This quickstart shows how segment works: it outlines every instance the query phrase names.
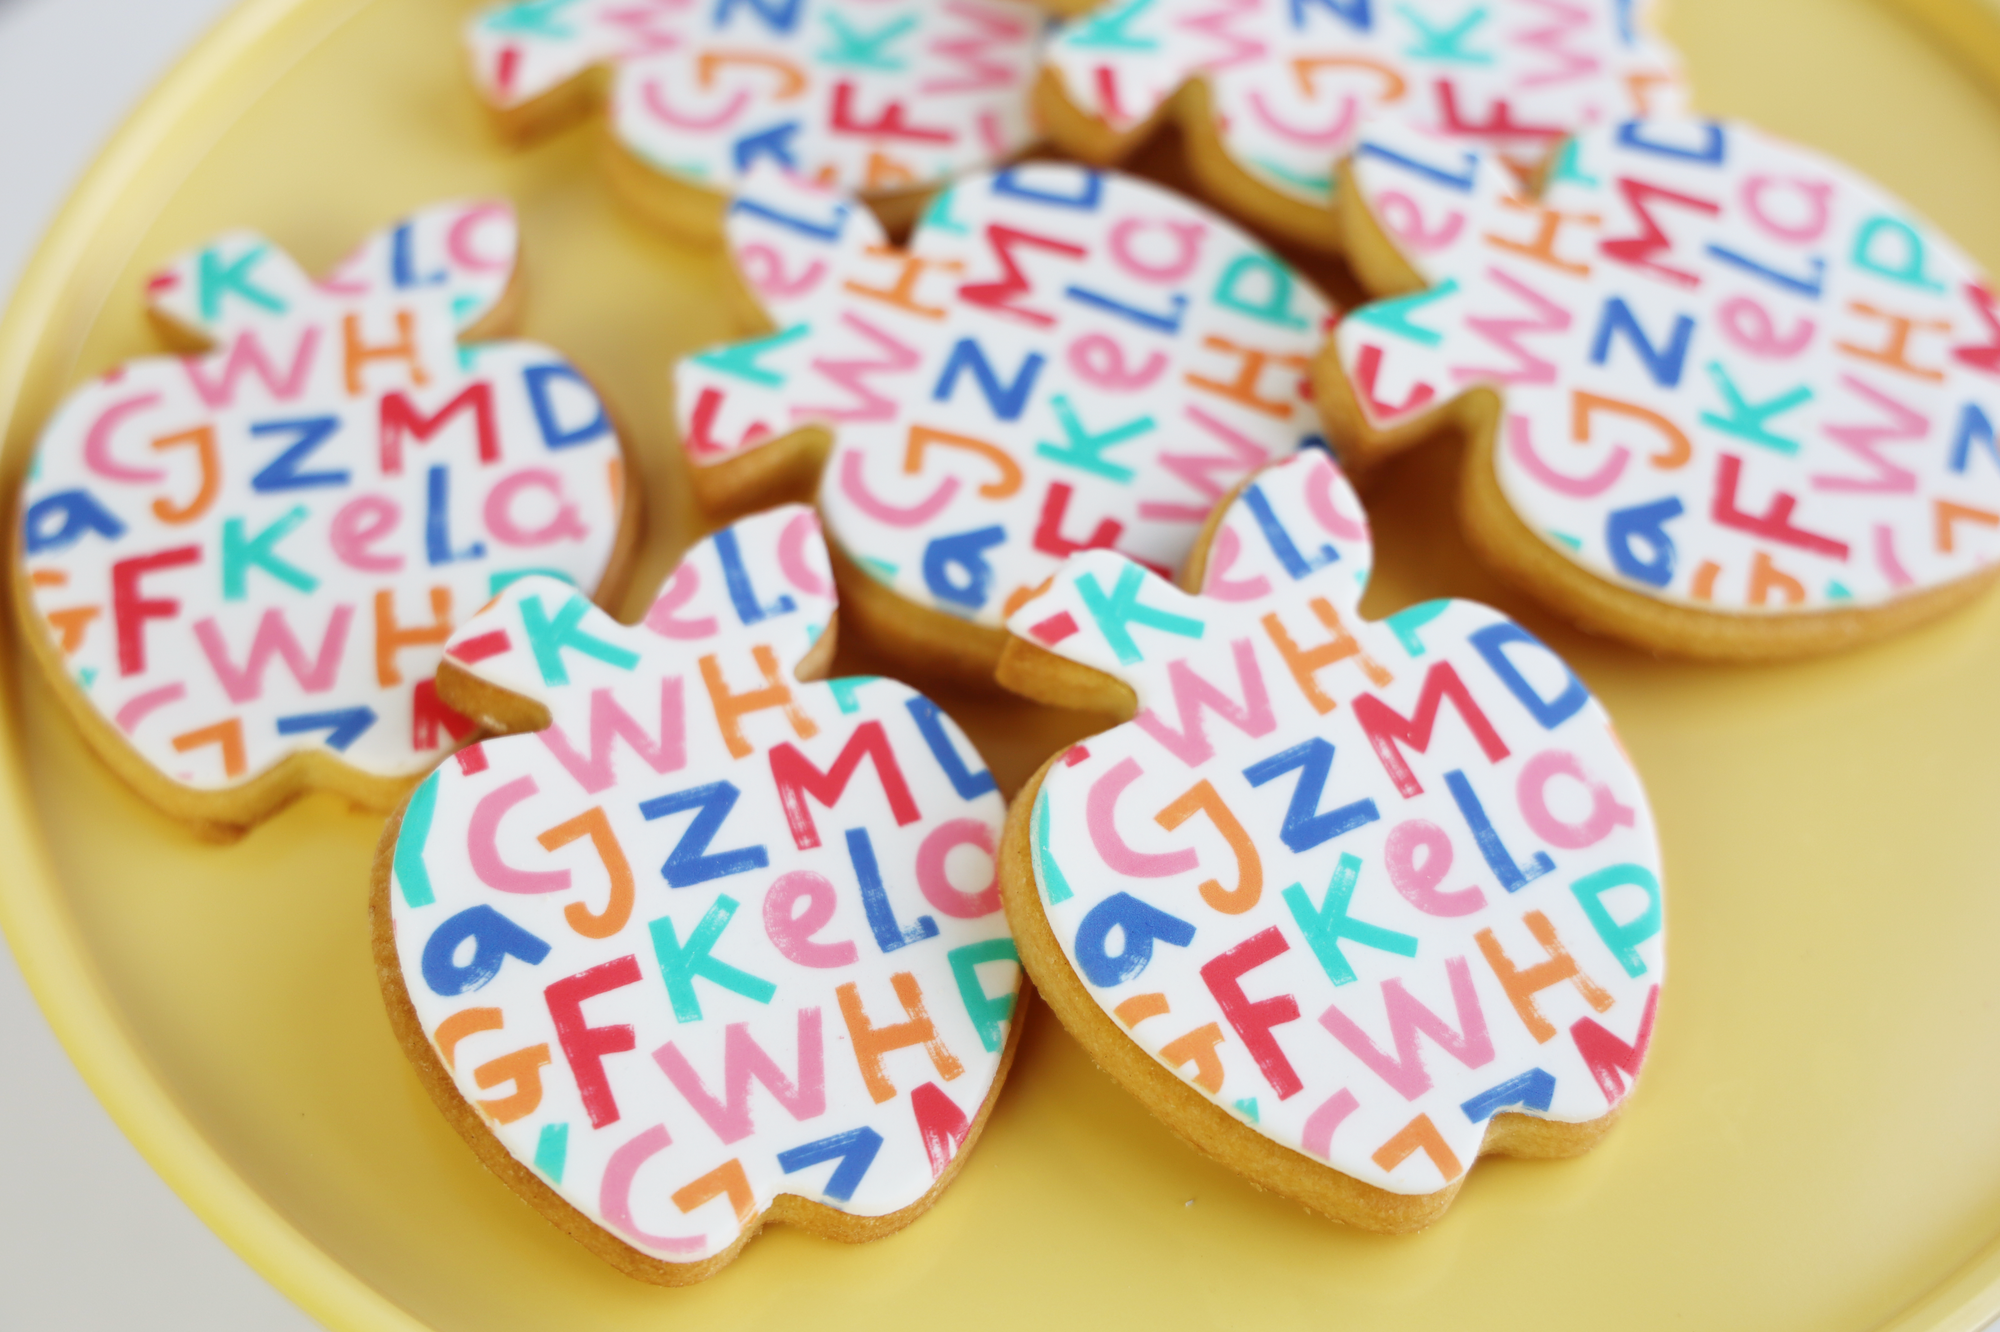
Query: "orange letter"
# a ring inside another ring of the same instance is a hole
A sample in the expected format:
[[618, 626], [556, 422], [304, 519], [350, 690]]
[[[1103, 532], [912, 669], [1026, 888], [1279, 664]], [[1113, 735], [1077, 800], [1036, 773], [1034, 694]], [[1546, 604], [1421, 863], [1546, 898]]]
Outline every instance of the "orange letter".
[[1218, 1024], [1210, 1023], [1185, 1034], [1162, 1048], [1160, 1057], [1176, 1069], [1190, 1062], [1196, 1063], [1196, 1072], [1193, 1081], [1213, 1095], [1220, 1093], [1224, 1079], [1224, 1070], [1216, 1049], [1225, 1037]]
[[1426, 1114], [1420, 1114], [1383, 1145], [1371, 1158], [1383, 1171], [1391, 1171], [1415, 1152], [1421, 1150], [1428, 1154], [1447, 1182], [1455, 1179], [1462, 1173], [1463, 1167]]
[[1668, 419], [1642, 406], [1578, 390], [1573, 395], [1572, 420], [1572, 437], [1575, 442], [1586, 443], [1591, 439], [1590, 419], [1594, 412], [1603, 411], [1626, 416], [1652, 426], [1666, 438], [1669, 447], [1665, 452], [1653, 455], [1649, 460], [1657, 469], [1670, 470], [1686, 465], [1691, 456], [1691, 445], [1684, 433]]
[[190, 444], [195, 447], [200, 470], [200, 481], [196, 495], [184, 506], [175, 506], [163, 497], [154, 499], [152, 506], [154, 513], [165, 523], [177, 525], [193, 521], [205, 513], [215, 500], [220, 487], [220, 474], [213, 426], [204, 425], [193, 429], [155, 439], [151, 447], [159, 451]]
[[396, 663], [396, 653], [410, 646], [441, 645], [449, 639], [452, 631], [452, 596], [449, 587], [438, 586], [430, 589], [429, 597], [433, 618], [432, 625], [405, 628], [396, 619], [394, 591], [386, 589], [377, 591], [374, 600], [375, 656], [379, 683], [385, 686], [397, 686], [403, 679]]
[[752, 650], [752, 656], [763, 677], [765, 687], [733, 695], [723, 681], [717, 657], [713, 655], [701, 657], [699, 665], [722, 734], [733, 758], [745, 758], [756, 749], [742, 734], [739, 720], [750, 713], [781, 707], [796, 737], [807, 740], [818, 733], [816, 724], [796, 705], [787, 685], [781, 680], [775, 654], [768, 645], [755, 645]]
[[1254, 844], [1210, 782], [1204, 779], [1156, 814], [1156, 822], [1169, 831], [1176, 829], [1197, 813], [1205, 814], [1230, 847], [1237, 864], [1237, 885], [1226, 891], [1215, 878], [1200, 885], [1200, 894], [1211, 907], [1226, 914], [1240, 914], [1253, 908], [1261, 897], [1262, 879], [1261, 859]]
[[635, 889], [633, 874], [602, 808], [594, 807], [581, 815], [538, 834], [538, 842], [550, 851], [587, 837], [607, 873], [610, 889], [609, 899], [603, 913], [593, 914], [579, 901], [565, 906], [564, 915], [571, 928], [584, 937], [602, 939], [616, 935], [627, 923], [634, 903]]
[[539, 1070], [552, 1061], [547, 1044], [538, 1044], [489, 1061], [474, 1071], [474, 1080], [479, 1087], [489, 1090], [511, 1080], [516, 1088], [509, 1096], [479, 1101], [480, 1108], [498, 1124], [510, 1123], [531, 1113], [539, 1106], [543, 1092]]
[[1380, 688], [1392, 682], [1393, 676], [1365, 653], [1355, 639], [1346, 632], [1336, 611], [1322, 598], [1315, 598], [1308, 604], [1332, 635], [1329, 641], [1308, 651], [1300, 648], [1290, 637], [1275, 612], [1263, 616], [1262, 623], [1287, 665], [1306, 700], [1322, 715], [1334, 709], [1336, 702], [1319, 688], [1315, 676], [1321, 670], [1348, 657], [1356, 657], [1370, 681]]
[[1556, 1035], [1556, 1029], [1542, 1017], [1534, 998], [1540, 991], [1566, 981], [1572, 983], [1595, 1012], [1606, 1012], [1615, 1002], [1582, 971], [1560, 941], [1553, 926], [1544, 913], [1532, 910], [1522, 917], [1529, 930], [1549, 955], [1547, 960], [1524, 969], [1517, 968], [1505, 954], [1491, 927], [1474, 936], [1482, 953], [1527, 1028], [1539, 1043], [1545, 1043]]
[[850, 982], [837, 987], [836, 996], [851, 1037], [854, 1054], [872, 1099], [879, 1104], [895, 1097], [897, 1090], [882, 1068], [881, 1059], [887, 1052], [922, 1044], [938, 1074], [948, 1082], [962, 1074], [963, 1066], [940, 1040], [925, 1007], [919, 984], [911, 972], [893, 974], [891, 984], [908, 1017], [907, 1022], [880, 1027], [872, 1025], [863, 1008], [856, 983]]
[[412, 384], [422, 386], [430, 382], [418, 355], [413, 317], [409, 311], [397, 311], [395, 316], [398, 335], [397, 342], [376, 346], [363, 343], [357, 314], [344, 315], [343, 326], [346, 389], [351, 396], [360, 396], [364, 391], [361, 370], [368, 361], [401, 359], [408, 365]]
[[1288, 399], [1263, 397], [1257, 391], [1267, 366], [1273, 363], [1303, 373], [1308, 367], [1304, 358], [1290, 355], [1276, 355], [1257, 349], [1241, 346], [1218, 336], [1204, 337], [1203, 345], [1209, 349], [1243, 357], [1236, 380], [1227, 383], [1188, 372], [1184, 377], [1189, 386], [1207, 390], [1241, 404], [1254, 411], [1279, 419], [1290, 417], [1292, 405]]

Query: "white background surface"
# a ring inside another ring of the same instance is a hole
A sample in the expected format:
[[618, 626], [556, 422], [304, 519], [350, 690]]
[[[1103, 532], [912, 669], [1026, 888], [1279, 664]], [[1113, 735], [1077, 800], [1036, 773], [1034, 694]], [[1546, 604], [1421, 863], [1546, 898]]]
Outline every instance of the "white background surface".
[[[313, 1323], [242, 1262], [181, 1203], [119, 1132], [70, 1063], [31, 997], [9, 951], [0, 951], [0, 1140], [9, 1150], [0, 1174], [0, 1330], [26, 1332], [312, 1332]], [[234, 0], [0, 0], [0, 299], [10, 293], [43, 230], [97, 150], [141, 96]]]

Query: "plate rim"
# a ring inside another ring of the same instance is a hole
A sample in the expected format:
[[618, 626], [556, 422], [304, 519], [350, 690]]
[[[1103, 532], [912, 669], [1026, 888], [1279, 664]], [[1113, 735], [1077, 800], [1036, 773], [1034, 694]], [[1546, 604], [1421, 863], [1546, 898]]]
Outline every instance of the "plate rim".
[[[0, 845], [12, 850], [0, 875], [0, 928], [44, 1017], [99, 1102], [149, 1165], [226, 1245], [308, 1315], [335, 1332], [434, 1332], [315, 1243], [249, 1184], [181, 1109], [111, 1005], [59, 891], [43, 828], [30, 818], [19, 680], [5, 679], [6, 705], [0, 706]], [[99, 151], [44, 231], [0, 322], [0, 440], [14, 431], [43, 333], [58, 321], [62, 296], [90, 247], [147, 172], [177, 165], [161, 151], [189, 123], [215, 122], [217, 132], [333, 31], [376, 0], [245, 0], [211, 27], [134, 107]], [[1979, 1332], [2000, 1317], [2000, 1235], [1879, 1326], [1879, 1332]], [[2000, 0], [1875, 0], [1925, 32], [2000, 99]], [[18, 501], [19, 463], [6, 466], [0, 509], [11, 526]], [[199, 143], [178, 153], [178, 170], [168, 169], [155, 188], [165, 192], [199, 159]], [[20, 620], [0, 614], [0, 645], [11, 650]]]
[[[242, 1259], [308, 1315], [336, 1332], [432, 1332], [429, 1328], [327, 1253], [262, 1196], [183, 1112], [111, 1005], [62, 898], [43, 829], [31, 819], [17, 680], [9, 678], [0, 729], [0, 844], [12, 849], [0, 877], [0, 927], [37, 1004], [90, 1089], [149, 1165], [196, 1215]], [[177, 129], [206, 120], [228, 123], [220, 108], [239, 112], [314, 46], [373, 0], [245, 0], [202, 35], [121, 121], [47, 226], [0, 321], [0, 438], [12, 433], [43, 334], [60, 316], [60, 299], [95, 239], [149, 168], [182, 179], [200, 157], [200, 143], [165, 164], [158, 155]], [[7, 495], [0, 506], [11, 525], [18, 502], [19, 464], [6, 468]], [[12, 648], [18, 619], [9, 613], [0, 627], [0, 641]]]

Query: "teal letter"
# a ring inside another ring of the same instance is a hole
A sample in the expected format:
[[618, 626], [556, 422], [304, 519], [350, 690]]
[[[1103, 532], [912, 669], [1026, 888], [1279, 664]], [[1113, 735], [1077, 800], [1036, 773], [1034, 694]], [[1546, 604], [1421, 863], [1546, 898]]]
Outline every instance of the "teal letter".
[[711, 957], [711, 953], [740, 904], [726, 895], [719, 895], [699, 922], [685, 947], [681, 946], [671, 920], [665, 916], [649, 923], [655, 951], [676, 1019], [682, 1023], [702, 1020], [702, 1010], [693, 982], [699, 977], [760, 1004], [768, 1004], [775, 992], [775, 985]]
[[1138, 597], [1145, 576], [1137, 566], [1128, 564], [1121, 573], [1112, 593], [1107, 598], [1093, 574], [1084, 574], [1075, 582], [1088, 611], [1123, 665], [1142, 661], [1143, 655], [1127, 629], [1128, 624], [1141, 624], [1185, 638], [1201, 639], [1204, 629], [1203, 622], [1139, 604]]
[[582, 596], [572, 596], [552, 622], [546, 618], [538, 593], [524, 598], [520, 604], [522, 622], [545, 682], [551, 685], [567, 685], [570, 679], [560, 653], [566, 648], [593, 657], [621, 670], [631, 670], [640, 659], [637, 653], [614, 646], [583, 631], [578, 626], [591, 605]]
[[224, 296], [231, 293], [273, 314], [284, 314], [288, 308], [282, 300], [249, 282], [249, 273], [268, 252], [267, 246], [259, 245], [248, 251], [231, 264], [224, 265], [216, 251], [204, 249], [199, 256], [197, 284], [201, 318], [206, 324], [217, 319]]
[[1300, 884], [1293, 884], [1282, 891], [1284, 900], [1327, 976], [1336, 987], [1358, 979], [1339, 946], [1341, 938], [1404, 957], [1414, 957], [1418, 952], [1417, 938], [1350, 918], [1348, 910], [1362, 862], [1350, 853], [1342, 853], [1322, 905], [1316, 910]]
[[1014, 942], [1006, 938], [997, 938], [951, 950], [947, 955], [961, 998], [986, 1050], [994, 1053], [1001, 1049], [1005, 1038], [1005, 1026], [1014, 1009], [1015, 995], [1012, 991], [996, 998], [986, 995], [975, 968], [982, 963], [1005, 961], [1019, 962]]
[[[1290, 268], [1270, 255], [1252, 252], [1241, 255], [1230, 264], [1219, 281], [1213, 299], [1215, 304], [1281, 327], [1304, 331], [1311, 322], [1290, 309], [1295, 283]], [[1270, 288], [1261, 302], [1245, 297], [1239, 289], [1247, 276], [1253, 279], [1262, 274]]]
[[251, 568], [259, 568], [300, 592], [311, 593], [319, 584], [318, 578], [277, 556], [275, 547], [307, 520], [308, 512], [304, 506], [296, 506], [254, 537], [246, 537], [244, 519], [232, 518], [225, 521], [222, 547], [223, 587], [225, 600], [243, 600], [247, 594], [247, 579]]
[[[1662, 925], [1662, 902], [1659, 884], [1652, 873], [1636, 864], [1620, 864], [1601, 870], [1573, 883], [1571, 889], [1593, 926], [1629, 976], [1635, 978], [1644, 974], [1647, 968], [1636, 946], [1659, 933]], [[1614, 888], [1636, 885], [1648, 895], [1648, 907], [1630, 922], [1620, 925], [1601, 902], [1602, 895]]]

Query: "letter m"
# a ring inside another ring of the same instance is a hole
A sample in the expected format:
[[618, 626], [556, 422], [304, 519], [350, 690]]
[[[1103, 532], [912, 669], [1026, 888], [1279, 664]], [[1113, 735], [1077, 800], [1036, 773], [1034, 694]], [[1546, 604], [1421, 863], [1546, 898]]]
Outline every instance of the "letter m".
[[654, 1058], [668, 1079], [725, 1144], [734, 1144], [755, 1131], [748, 1094], [752, 1080], [761, 1083], [797, 1121], [818, 1117], [825, 1110], [824, 1061], [820, 1009], [804, 1008], [797, 1013], [798, 1070], [796, 1080], [787, 1077], [781, 1066], [753, 1039], [746, 1023], [732, 1023], [726, 1027], [723, 1062], [723, 1098], [714, 1097], [686, 1057], [671, 1042], [654, 1051]]
[[1357, 719], [1400, 794], [1409, 799], [1424, 791], [1398, 747], [1399, 742], [1421, 753], [1428, 750], [1442, 703], [1449, 698], [1489, 761], [1496, 762], [1508, 757], [1510, 751], [1478, 706], [1451, 664], [1443, 662], [1434, 665], [1425, 678], [1413, 716], [1406, 718], [1372, 695], [1363, 694], [1353, 702]]
[[491, 387], [484, 381], [469, 386], [433, 415], [426, 417], [402, 391], [391, 392], [382, 399], [380, 411], [380, 464], [384, 475], [400, 475], [403, 467], [403, 444], [406, 434], [421, 444], [433, 438], [459, 413], [470, 410], [474, 415], [480, 461], [489, 464], [500, 460], [499, 440]]
[[990, 223], [985, 234], [1001, 270], [1000, 278], [961, 285], [958, 293], [962, 301], [1045, 328], [1055, 323], [1054, 316], [1026, 308], [1018, 299], [1032, 294], [1033, 284], [1023, 268], [1016, 251], [1023, 248], [1038, 248], [1075, 259], [1082, 259], [1087, 251], [1073, 244], [1006, 226]]
[[1616, 1105], [1629, 1090], [1629, 1082], [1636, 1079], [1648, 1051], [1656, 1014], [1659, 988], [1656, 984], [1649, 991], [1637, 1033], [1629, 1045], [1591, 1018], [1581, 1018], [1571, 1027], [1571, 1035], [1578, 1051], [1605, 1096], [1608, 1105]]
[[920, 816], [880, 721], [870, 721], [859, 726], [828, 770], [822, 773], [789, 742], [770, 750], [770, 767], [790, 829], [799, 850], [811, 849], [822, 845], [805, 798], [808, 793], [829, 810], [841, 799], [864, 757], [872, 758], [892, 812], [899, 826], [915, 822]]
[[535, 734], [587, 793], [597, 794], [615, 785], [614, 740], [620, 739], [657, 774], [677, 771], [685, 765], [682, 679], [677, 676], [660, 681], [660, 720], [656, 736], [649, 736], [643, 727], [617, 703], [608, 687], [593, 690], [591, 696], [588, 757], [579, 753], [559, 727], [553, 724]]
[[1642, 181], [1621, 177], [1616, 183], [1627, 204], [1638, 220], [1639, 233], [1634, 236], [1607, 239], [1600, 242], [1600, 250], [1608, 258], [1634, 268], [1649, 271], [1679, 286], [1690, 288], [1698, 286], [1700, 279], [1698, 273], [1660, 263], [1661, 256], [1673, 253], [1672, 240], [1654, 212], [1653, 203], [1665, 203], [1714, 216], [1721, 208], [1713, 201], [1683, 194]]
[[1241, 704], [1195, 672], [1185, 660], [1174, 660], [1167, 669], [1179, 722], [1178, 731], [1150, 708], [1133, 718], [1136, 726], [1192, 768], [1211, 759], [1215, 749], [1206, 734], [1203, 713], [1207, 708], [1250, 737], [1263, 737], [1275, 729], [1275, 720], [1250, 640], [1240, 639], [1231, 644], [1243, 700]]

